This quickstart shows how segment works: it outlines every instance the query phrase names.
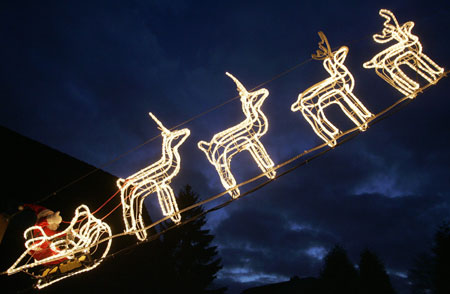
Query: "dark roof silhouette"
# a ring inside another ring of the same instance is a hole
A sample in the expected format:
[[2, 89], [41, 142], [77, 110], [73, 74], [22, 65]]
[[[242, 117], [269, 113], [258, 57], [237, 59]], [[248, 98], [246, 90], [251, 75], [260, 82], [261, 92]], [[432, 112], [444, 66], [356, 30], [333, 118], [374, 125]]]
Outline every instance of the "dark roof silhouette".
[[[2, 195], [0, 199], [0, 213], [11, 215], [15, 213], [19, 205], [26, 203], [34, 203], [50, 195], [41, 205], [55, 211], [60, 211], [64, 221], [71, 221], [75, 210], [80, 204], [86, 204], [92, 211], [96, 209], [117, 191], [116, 181], [117, 177], [79, 160], [45, 145], [25, 137], [0, 125], [1, 150], [3, 175], [2, 180]], [[142, 265], [151, 266], [151, 254], [155, 254], [152, 243], [148, 243], [128, 251], [128, 255], [124, 254], [117, 255], [114, 259], [107, 259], [98, 267], [92, 271], [69, 278], [43, 289], [39, 293], [94, 291], [132, 290], [136, 281], [141, 278], [139, 272]], [[35, 214], [30, 210], [25, 210], [11, 219], [0, 246], [1, 253], [0, 270], [5, 271], [25, 251], [23, 235], [24, 230], [35, 223]], [[15, 293], [30, 289], [35, 281], [25, 274], [20, 273], [10, 276], [0, 276], [1, 293]], [[121, 207], [105, 219], [114, 233], [120, 233], [124, 231]], [[111, 253], [136, 243], [137, 239], [133, 236], [126, 236], [112, 240]], [[100, 211], [98, 217], [102, 217], [120, 202], [119, 194]], [[74, 184], [59, 191], [62, 187], [95, 170], [95, 172]], [[151, 223], [150, 217], [144, 212], [145, 224]]]

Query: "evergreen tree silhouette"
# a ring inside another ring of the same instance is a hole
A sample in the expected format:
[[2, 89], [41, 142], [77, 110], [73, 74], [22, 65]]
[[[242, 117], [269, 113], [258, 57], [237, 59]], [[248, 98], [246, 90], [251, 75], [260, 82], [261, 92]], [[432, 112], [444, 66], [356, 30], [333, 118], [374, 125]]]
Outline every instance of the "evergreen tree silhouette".
[[445, 223], [440, 227], [435, 235], [435, 244], [432, 250], [434, 259], [434, 294], [450, 294], [450, 223]]
[[392, 286], [388, 275], [383, 264], [379, 259], [376, 254], [366, 248], [361, 254], [359, 266], [360, 288], [360, 294], [394, 294], [395, 292]]
[[[209, 231], [203, 228], [206, 223], [205, 215], [198, 218], [174, 229], [169, 231], [162, 236], [161, 244], [165, 253], [166, 261], [162, 272], [166, 274], [166, 293], [174, 293], [178, 292], [199, 294], [204, 293], [224, 293], [227, 288], [214, 289], [210, 289], [218, 271], [222, 268], [221, 263], [221, 258], [217, 256], [218, 254], [216, 246], [211, 246], [214, 237]], [[198, 201], [198, 195], [192, 191], [191, 187], [188, 184], [184, 189], [180, 191], [177, 200], [180, 210], [194, 204]], [[193, 218], [203, 212], [203, 208], [200, 206], [182, 213], [182, 222]], [[163, 229], [172, 224], [163, 224]]]
[[408, 278], [411, 283], [411, 294], [430, 294], [433, 287], [433, 278], [434, 272], [433, 265], [434, 261], [430, 253], [423, 253], [415, 257], [413, 266], [408, 272]]
[[358, 293], [358, 274], [354, 266], [349, 259], [345, 250], [340, 246], [336, 245], [325, 257], [325, 263], [319, 277], [321, 286], [321, 293], [326, 294], [354, 294]]
[[411, 289], [413, 294], [450, 294], [450, 223], [447, 222], [439, 227], [435, 234], [433, 246], [430, 253], [424, 253], [416, 257], [413, 268], [409, 270], [408, 276], [411, 283]]

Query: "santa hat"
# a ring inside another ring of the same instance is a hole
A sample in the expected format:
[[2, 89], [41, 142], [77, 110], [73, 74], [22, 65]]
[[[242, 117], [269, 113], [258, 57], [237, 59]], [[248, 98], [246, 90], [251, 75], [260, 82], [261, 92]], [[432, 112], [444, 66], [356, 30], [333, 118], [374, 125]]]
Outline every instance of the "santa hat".
[[53, 214], [54, 212], [42, 206], [34, 204], [24, 204], [23, 206], [29, 208], [35, 212], [37, 219], [39, 219]]

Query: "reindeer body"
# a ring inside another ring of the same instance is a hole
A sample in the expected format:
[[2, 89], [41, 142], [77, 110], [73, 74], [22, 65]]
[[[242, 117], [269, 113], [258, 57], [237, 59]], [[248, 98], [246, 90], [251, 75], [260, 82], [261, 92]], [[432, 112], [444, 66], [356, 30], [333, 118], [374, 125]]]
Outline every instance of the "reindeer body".
[[235, 77], [227, 73], [237, 85], [242, 104], [242, 110], [247, 119], [235, 126], [214, 135], [210, 142], [200, 141], [198, 146], [206, 155], [211, 164], [215, 166], [223, 185], [227, 190], [232, 189], [228, 193], [234, 198], [239, 197], [240, 193], [238, 187], [231, 189], [236, 186], [236, 181], [231, 171], [231, 159], [240, 152], [245, 150], [249, 151], [259, 167], [269, 178], [274, 178], [276, 173], [272, 168], [274, 164], [259, 139], [268, 131], [268, 122], [266, 117], [261, 110], [261, 107], [268, 95], [267, 89], [263, 89], [253, 92], [248, 92], [245, 88]]
[[[316, 134], [331, 146], [336, 146], [336, 139], [341, 132], [334, 124], [327, 119], [324, 109], [333, 104], [338, 105], [345, 114], [363, 131], [367, 129], [368, 120], [372, 115], [360, 101], [356, 98], [352, 92], [354, 87], [354, 80], [352, 75], [344, 64], [345, 59], [348, 53], [348, 49], [345, 45], [333, 53], [324, 34], [319, 32], [322, 41], [318, 45], [323, 52], [318, 51], [314, 58], [323, 60], [323, 65], [325, 69], [330, 75], [330, 77], [312, 86], [300, 94], [296, 102], [291, 107], [292, 111], [301, 111], [304, 117], [312, 127]], [[324, 43], [326, 43], [327, 48], [323, 47]]]
[[171, 131], [167, 129], [150, 112], [150, 115], [157, 123], [162, 131], [163, 142], [162, 147], [162, 157], [156, 162], [125, 179], [118, 179], [117, 184], [121, 191], [121, 197], [125, 227], [127, 232], [135, 230], [143, 230], [134, 232], [139, 240], [145, 240], [147, 235], [144, 229], [144, 223], [142, 217], [142, 213], [143, 203], [146, 197], [155, 192], [157, 193], [160, 206], [164, 216], [173, 215], [171, 218], [177, 224], [181, 219], [180, 214], [175, 214], [178, 210], [177, 202], [172, 189], [169, 185], [171, 181], [179, 172], [181, 159], [179, 154], [178, 149], [190, 134], [190, 130], [186, 129]]
[[[411, 33], [414, 24], [411, 20], [400, 26], [392, 12], [382, 8], [379, 13], [382, 17], [386, 19], [381, 35], [376, 33], [373, 37], [377, 43], [386, 43], [394, 40], [398, 42], [377, 54], [369, 61], [363, 64], [364, 68], [374, 68], [377, 74], [392, 86], [410, 98], [414, 98], [420, 86], [417, 82], [407, 76], [399, 66], [407, 66], [418, 73], [422, 77], [430, 83], [435, 83], [444, 70], [435, 63], [426, 55], [422, 51], [422, 46], [417, 36]], [[395, 23], [391, 24], [391, 20]]]

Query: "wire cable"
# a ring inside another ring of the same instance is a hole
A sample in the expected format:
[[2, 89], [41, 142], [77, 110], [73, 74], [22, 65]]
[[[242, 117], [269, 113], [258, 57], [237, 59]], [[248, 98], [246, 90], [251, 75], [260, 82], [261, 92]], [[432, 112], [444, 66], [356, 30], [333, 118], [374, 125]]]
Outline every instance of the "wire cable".
[[[240, 199], [251, 194], [283, 176], [288, 174], [300, 167], [307, 164], [313, 160], [318, 158], [341, 145], [353, 139], [361, 133], [362, 133], [357, 126], [341, 134], [338, 139], [342, 138], [334, 147], [330, 147], [327, 142], [305, 151], [302, 153], [274, 167], [273, 169], [278, 169], [308, 154], [326, 147], [326, 148], [288, 169], [278, 174], [272, 179], [268, 179], [247, 191], [243, 193], [236, 199], [232, 198], [177, 224], [173, 224], [162, 231], [148, 237], [148, 239], [131, 245], [106, 256], [102, 259], [107, 259], [129, 250], [135, 247], [155, 240], [169, 231], [182, 226], [195, 220], [211, 212], [219, 210]], [[390, 106], [375, 115], [369, 122], [370, 127], [391, 116], [410, 104], [414, 100], [405, 96], [394, 103]], [[229, 192], [227, 190], [203, 201], [199, 202], [180, 210], [180, 214], [219, 198]], [[147, 230], [169, 219], [172, 216], [167, 216], [140, 230]], [[264, 176], [264, 173], [237, 185], [239, 187], [260, 178]], [[435, 83], [430, 83], [417, 90], [416, 93], [422, 93]], [[445, 77], [450, 71], [446, 71], [440, 76], [436, 82]], [[105, 242], [117, 235], [98, 241]], [[134, 235], [134, 231], [129, 233]]]
[[[233, 202], [242, 198], [260, 189], [268, 184], [300, 167], [321, 156], [333, 149], [351, 140], [361, 133], [360, 128], [357, 126], [342, 133], [336, 140], [341, 139], [335, 146], [331, 147], [326, 142], [303, 152], [293, 157], [274, 167], [273, 170], [277, 170], [303, 157], [316, 151], [321, 151], [304, 160], [296, 165], [279, 174], [272, 179], [269, 179], [245, 192], [235, 199], [230, 199], [207, 210], [195, 216], [181, 222], [173, 225], [162, 231], [156, 234], [149, 236], [147, 240], [139, 242], [106, 256], [101, 259], [106, 259], [138, 245], [146, 243], [154, 240], [168, 231], [181, 226], [209, 213], [220, 209], [227, 206]], [[371, 126], [393, 115], [413, 101], [414, 100], [404, 96], [388, 107], [373, 116], [367, 123]], [[177, 214], [182, 214], [182, 213], [210, 202], [223, 196], [231, 190], [253, 182], [260, 178], [264, 177], [266, 173], [262, 173], [229, 189], [178, 211]], [[174, 215], [169, 215], [141, 229], [117, 234], [111, 236], [100, 240], [90, 245], [89, 248], [91, 248], [112, 239], [127, 235], [132, 235], [138, 232], [150, 229], [171, 218]], [[430, 83], [416, 90], [415, 94], [422, 93], [430, 87], [449, 74], [450, 69], [441, 75], [434, 83]], [[88, 248], [84, 248], [71, 253], [74, 254], [80, 252]], [[121, 204], [118, 204], [113, 210], [117, 209]], [[0, 275], [6, 274], [7, 271], [0, 273]]]
[[[131, 153], [136, 151], [146, 145], [157, 139], [162, 136], [159, 134], [123, 153], [85, 174], [77, 178], [40, 199], [34, 203], [39, 204], [47, 200], [52, 197], [71, 186], [77, 183], [98, 171], [102, 170], [107, 167]], [[239, 95], [208, 109], [180, 123], [169, 129], [169, 130], [173, 130], [191, 122], [201, 117], [226, 105], [240, 98]], [[299, 68], [312, 60], [312, 58], [310, 58], [276, 75], [262, 83], [252, 88], [251, 91], [259, 88], [284, 76], [298, 68]], [[8, 219], [11, 219], [22, 211], [18, 211], [10, 215]]]
[[[75, 184], [98, 171], [101, 170], [119, 160], [129, 154], [139, 149], [153, 141], [161, 136], [160, 134], [155, 136], [127, 151], [121, 154], [109, 161], [98, 167], [63, 186], [35, 202], [37, 205], [45, 201], [59, 193], [69, 187]], [[232, 98], [205, 111], [198, 114], [186, 120], [169, 129], [172, 130], [197, 119], [215, 110], [220, 108], [229, 103], [239, 98], [239, 95]], [[258, 85], [251, 89], [252, 91], [261, 87], [273, 81], [278, 79], [287, 74], [311, 61], [313, 58], [309, 58], [298, 64], [276, 75], [270, 79]], [[350, 44], [359, 42], [366, 39], [370, 38], [372, 36], [365, 36], [351, 41], [347, 41], [346, 44]], [[8, 220], [10, 220], [22, 211], [18, 211], [8, 216]], [[420, 23], [423, 19], [427, 19], [426, 17], [422, 17], [422, 18], [416, 21], [416, 23]], [[339, 47], [335, 47], [334, 49]]]
[[[90, 214], [94, 215], [98, 212], [108, 203], [116, 196], [118, 195], [121, 190], [122, 189], [119, 189], [108, 199], [99, 207], [94, 211]], [[121, 202], [119, 205], [114, 208], [105, 216], [100, 220], [103, 220], [117, 209], [121, 204]], [[62, 223], [70, 224], [72, 222], [68, 221], [62, 221]], [[85, 218], [78, 220], [77, 223], [84, 221], [86, 218], [85, 216]], [[128, 179], [127, 179], [123, 182], [125, 183], [128, 181], [132, 180], [132, 178]]]
[[[293, 157], [274, 167], [273, 170], [277, 170], [297, 160], [302, 157], [326, 147], [328, 147], [325, 150], [307, 159], [294, 168], [296, 168], [303, 165], [335, 148], [335, 147], [348, 141], [360, 133], [361, 133], [358, 126], [344, 132], [338, 137], [336, 139], [343, 139], [334, 147], [329, 147], [327, 142], [324, 143], [305, 151]], [[368, 121], [368, 125], [372, 126], [399, 111], [414, 100], [405, 96], [400, 99], [385, 109], [376, 114]], [[180, 210], [176, 213], [182, 213], [215, 200], [223, 196], [236, 187], [240, 187], [255, 181], [265, 176], [265, 172], [258, 175], [250, 179], [240, 183], [233, 187], [218, 194]], [[136, 232], [150, 229], [166, 220], [170, 219], [173, 215], [169, 215], [141, 229], [119, 235], [133, 234]], [[431, 86], [444, 77], [446, 77], [450, 70], [445, 72], [439, 77], [435, 83], [428, 84], [417, 90], [415, 93], [422, 93]], [[287, 173], [284, 172], [272, 179], [267, 180], [264, 182], [264, 186]], [[98, 241], [100, 242], [104, 242], [115, 237], [112, 236], [103, 240]], [[236, 199], [230, 199], [233, 200], [240, 199], [242, 195]], [[176, 226], [183, 225], [181, 223]]]

